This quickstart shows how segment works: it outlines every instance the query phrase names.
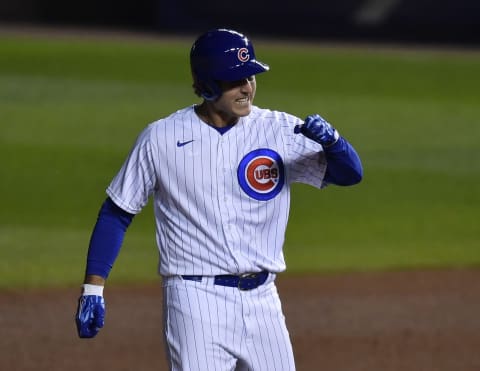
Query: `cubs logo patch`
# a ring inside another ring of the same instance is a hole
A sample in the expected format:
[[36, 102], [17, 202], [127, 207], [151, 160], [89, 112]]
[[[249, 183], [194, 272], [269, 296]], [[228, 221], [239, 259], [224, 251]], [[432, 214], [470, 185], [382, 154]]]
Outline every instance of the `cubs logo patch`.
[[248, 61], [250, 59], [250, 55], [248, 49], [246, 48], [240, 48], [238, 51], [237, 56], [239, 60], [240, 61], [244, 63]]
[[265, 201], [272, 199], [280, 192], [283, 187], [285, 179], [285, 173], [283, 161], [278, 153], [270, 149], [262, 148], [248, 153], [240, 162], [237, 172], [238, 179], [240, 186], [245, 193], [256, 200]]

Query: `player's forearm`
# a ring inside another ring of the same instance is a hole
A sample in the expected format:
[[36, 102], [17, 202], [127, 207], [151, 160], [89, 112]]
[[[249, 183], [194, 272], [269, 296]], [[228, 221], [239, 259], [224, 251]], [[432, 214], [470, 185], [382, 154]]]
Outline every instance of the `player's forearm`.
[[[91, 237], [87, 259], [86, 276], [85, 280], [91, 280], [95, 282], [105, 282], [118, 255], [127, 229], [133, 219], [134, 215], [124, 211], [114, 204], [112, 200], [107, 198], [100, 210], [96, 224]], [[84, 282], [88, 284], [93, 282]]]
[[341, 137], [334, 145], [325, 149], [325, 154], [327, 161], [327, 168], [325, 177], [325, 181], [328, 183], [344, 186], [353, 185], [359, 183], [363, 177], [363, 169], [360, 158], [355, 150], [347, 140]]

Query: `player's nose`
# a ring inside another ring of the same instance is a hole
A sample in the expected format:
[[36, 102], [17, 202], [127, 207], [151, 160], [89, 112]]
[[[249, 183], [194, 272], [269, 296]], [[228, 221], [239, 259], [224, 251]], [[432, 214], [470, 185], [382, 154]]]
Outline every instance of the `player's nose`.
[[253, 92], [254, 88], [254, 81], [251, 80], [247, 78], [241, 81], [241, 88], [242, 92], [249, 93]]

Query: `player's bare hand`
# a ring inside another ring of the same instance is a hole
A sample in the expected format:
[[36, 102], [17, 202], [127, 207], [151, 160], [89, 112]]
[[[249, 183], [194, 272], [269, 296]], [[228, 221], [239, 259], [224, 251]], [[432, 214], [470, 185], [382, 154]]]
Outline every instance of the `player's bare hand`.
[[328, 147], [336, 143], [339, 137], [339, 135], [336, 129], [319, 115], [318, 114], [314, 114], [306, 117], [303, 125], [297, 125], [294, 130], [296, 134], [300, 133], [313, 140], [325, 147]]
[[80, 338], [92, 338], [96, 336], [100, 329], [104, 326], [105, 308], [105, 302], [103, 296], [91, 295], [82, 295], [79, 300], [76, 316], [77, 331]]

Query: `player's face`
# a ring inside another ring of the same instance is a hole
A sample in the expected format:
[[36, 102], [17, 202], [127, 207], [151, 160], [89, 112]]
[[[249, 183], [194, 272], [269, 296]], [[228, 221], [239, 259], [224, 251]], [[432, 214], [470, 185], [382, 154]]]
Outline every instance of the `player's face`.
[[214, 103], [214, 107], [217, 112], [228, 121], [227, 124], [235, 122], [241, 117], [248, 115], [251, 111], [252, 105], [256, 90], [256, 84], [255, 75], [241, 80], [230, 82], [219, 82], [223, 93]]

